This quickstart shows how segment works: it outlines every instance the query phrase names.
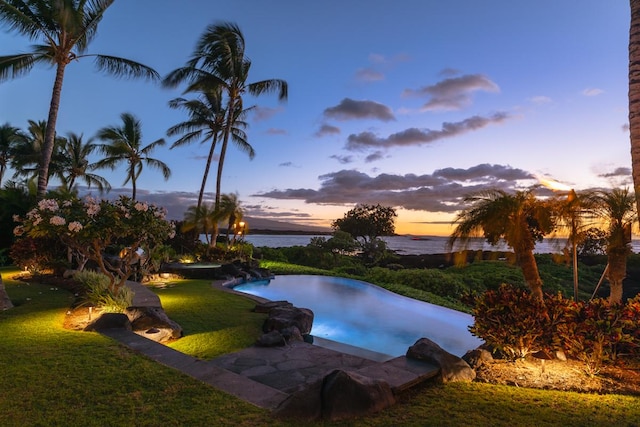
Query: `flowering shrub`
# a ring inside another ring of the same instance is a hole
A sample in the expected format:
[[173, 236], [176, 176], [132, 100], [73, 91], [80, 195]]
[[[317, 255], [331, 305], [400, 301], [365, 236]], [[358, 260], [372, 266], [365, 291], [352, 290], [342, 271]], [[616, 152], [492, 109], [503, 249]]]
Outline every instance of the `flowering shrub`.
[[[99, 200], [88, 198], [81, 200], [74, 196], [67, 196], [67, 199], [44, 199], [38, 202], [37, 206], [26, 214], [24, 218], [13, 218], [20, 223], [13, 231], [16, 236], [59, 238], [70, 251], [78, 269], [82, 270], [88, 260], [95, 261], [104, 274], [108, 276], [115, 293], [133, 273], [140, 255], [139, 247], [147, 255], [152, 253], [155, 248], [174, 236], [175, 232], [173, 224], [165, 220], [166, 211], [162, 208], [122, 196], [115, 201]], [[117, 257], [104, 257], [107, 248], [114, 245], [123, 249]]]

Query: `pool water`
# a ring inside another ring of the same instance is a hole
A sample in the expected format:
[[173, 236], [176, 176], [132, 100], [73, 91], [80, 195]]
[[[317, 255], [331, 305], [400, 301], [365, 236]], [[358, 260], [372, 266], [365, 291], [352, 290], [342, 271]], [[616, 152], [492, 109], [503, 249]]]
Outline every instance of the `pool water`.
[[323, 338], [395, 357], [406, 354], [407, 349], [422, 337], [428, 338], [450, 353], [461, 357], [469, 350], [477, 348], [483, 342], [468, 332], [468, 326], [473, 325], [473, 317], [465, 313], [398, 295], [377, 286], [365, 282], [338, 277], [303, 275], [279, 276], [270, 280], [251, 282], [235, 286], [234, 290], [262, 297], [273, 301], [286, 300], [298, 307], [311, 309], [314, 313], [312, 336]]

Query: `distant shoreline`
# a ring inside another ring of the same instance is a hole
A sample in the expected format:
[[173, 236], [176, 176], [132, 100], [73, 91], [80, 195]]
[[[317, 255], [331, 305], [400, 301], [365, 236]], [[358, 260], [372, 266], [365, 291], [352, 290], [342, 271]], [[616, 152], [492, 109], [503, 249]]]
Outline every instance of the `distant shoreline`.
[[331, 235], [334, 234], [330, 231], [313, 231], [291, 230], [279, 230], [257, 229], [250, 229], [252, 230], [246, 234], [249, 235], [311, 235], [309, 236], [318, 235]]

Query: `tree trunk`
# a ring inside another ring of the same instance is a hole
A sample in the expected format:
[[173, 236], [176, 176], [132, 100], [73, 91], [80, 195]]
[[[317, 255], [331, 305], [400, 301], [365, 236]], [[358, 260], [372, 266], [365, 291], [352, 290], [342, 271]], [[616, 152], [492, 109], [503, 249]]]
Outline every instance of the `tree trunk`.
[[542, 283], [533, 251], [525, 251], [525, 252], [517, 254], [518, 263], [522, 271], [524, 279], [532, 294], [541, 301], [543, 300]]
[[637, 211], [640, 212], [640, 0], [630, 0], [631, 18], [629, 36], [629, 90], [628, 94], [629, 100], [629, 124], [633, 181], [636, 199]]
[[42, 148], [42, 155], [39, 167], [37, 194], [37, 199], [43, 199], [47, 191], [49, 168], [55, 142], [56, 124], [61, 97], [61, 93], [66, 63], [58, 63], [56, 70], [56, 74], [53, 88], [45, 134], [44, 144]]
[[217, 137], [214, 135], [210, 149], [205, 169], [199, 194], [197, 205], [197, 212], [200, 208], [202, 206], [202, 202], [206, 184], [208, 177], [209, 171], [217, 141]]
[[609, 268], [608, 271], [607, 278], [610, 284], [610, 288], [609, 303], [622, 303], [623, 285], [623, 281], [626, 276], [626, 272], [627, 256], [623, 254], [612, 254], [610, 253], [608, 257]]
[[[220, 207], [221, 189], [221, 181], [226, 151], [234, 119], [235, 102], [234, 93], [229, 93], [229, 100], [227, 106], [227, 118], [220, 155], [218, 163], [215, 201], [214, 210], [217, 215]], [[218, 233], [218, 222], [216, 218], [213, 222], [214, 245], [216, 244]]]

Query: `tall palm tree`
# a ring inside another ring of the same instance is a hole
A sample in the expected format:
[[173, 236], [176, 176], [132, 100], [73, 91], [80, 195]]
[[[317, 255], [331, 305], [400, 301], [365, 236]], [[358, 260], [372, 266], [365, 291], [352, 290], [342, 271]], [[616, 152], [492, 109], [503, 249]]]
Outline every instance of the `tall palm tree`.
[[538, 200], [534, 195], [532, 190], [519, 191], [514, 194], [509, 194], [501, 190], [493, 189], [477, 193], [466, 197], [464, 201], [473, 205], [458, 214], [455, 220], [457, 225], [449, 240], [449, 247], [452, 248], [459, 240], [465, 247], [472, 237], [482, 235], [490, 245], [496, 245], [502, 238], [513, 249], [517, 264], [521, 269], [526, 283], [534, 296], [543, 300], [542, 284], [534, 254], [535, 244], [554, 229], [552, 211], [546, 202]]
[[95, 163], [95, 168], [107, 167], [113, 169], [122, 162], [127, 162], [127, 176], [123, 184], [125, 186], [130, 180], [132, 184], [132, 199], [136, 200], [136, 182], [143, 169], [143, 165], [160, 170], [165, 180], [169, 178], [171, 174], [170, 168], [160, 160], [149, 157], [154, 149], [165, 144], [165, 140], [161, 138], [143, 147], [142, 142], [141, 122], [133, 115], [129, 113], [121, 114], [122, 123], [120, 127], [115, 126], [105, 127], [98, 131], [97, 138], [108, 143], [98, 145], [98, 149], [102, 151], [106, 157]]
[[[225, 127], [226, 112], [222, 105], [222, 94], [220, 90], [204, 91], [198, 98], [190, 100], [179, 98], [174, 99], [169, 102], [170, 108], [186, 110], [189, 115], [189, 119], [169, 128], [167, 132], [167, 136], [183, 135], [171, 145], [170, 149], [185, 145], [200, 139], [202, 144], [210, 140], [209, 151], [200, 189], [196, 209], [201, 207], [207, 180], [215, 149], [220, 136]], [[247, 127], [246, 123], [237, 119], [231, 130], [233, 140], [246, 142], [246, 135], [243, 129]], [[250, 145], [244, 144], [250, 148], [249, 157], [256, 155]]]
[[89, 188], [94, 184], [101, 193], [105, 190], [109, 191], [111, 187], [108, 181], [103, 177], [91, 172], [96, 167], [89, 163], [89, 156], [98, 148], [91, 137], [85, 144], [82, 134], [78, 135], [70, 131], [64, 139], [61, 148], [62, 161], [60, 166], [59, 177], [64, 186], [71, 192], [78, 179], [82, 180]]
[[606, 250], [608, 258], [607, 277], [610, 284], [610, 291], [609, 302], [618, 303], [622, 302], [623, 286], [623, 281], [626, 276], [627, 257], [631, 252], [631, 232], [633, 223], [638, 219], [635, 209], [635, 198], [628, 188], [596, 192], [594, 199], [595, 203], [594, 211], [607, 227], [607, 246]]
[[55, 68], [55, 76], [38, 176], [38, 197], [43, 198], [47, 188], [51, 158], [53, 152], [57, 119], [66, 67], [71, 63], [84, 57], [94, 57], [94, 62], [98, 70], [118, 76], [139, 77], [155, 80], [159, 78], [158, 72], [144, 65], [124, 58], [87, 53], [88, 46], [97, 34], [98, 26], [107, 10], [115, 0], [96, 0], [92, 1], [80, 0], [1, 0], [0, 5], [0, 24], [4, 23], [10, 30], [28, 37], [31, 41], [42, 41], [43, 44], [35, 44], [29, 53], [0, 56], [0, 81], [25, 75], [37, 64], [43, 64]]
[[631, 13], [629, 37], [629, 71], [628, 75], [629, 83], [629, 89], [628, 93], [629, 101], [629, 121], [632, 167], [632, 172], [636, 202], [636, 209], [640, 213], [640, 0], [630, 0], [630, 9]]
[[[244, 37], [239, 27], [232, 23], [224, 22], [208, 26], [200, 38], [192, 55], [186, 66], [173, 71], [162, 81], [165, 86], [174, 87], [183, 82], [188, 82], [187, 92], [200, 92], [215, 89], [222, 90], [226, 98], [226, 119], [217, 172], [215, 207], [217, 211], [220, 205], [222, 173], [228, 145], [234, 124], [244, 110], [243, 103], [243, 95], [247, 93], [254, 96], [258, 96], [265, 93], [277, 92], [279, 100], [283, 101], [287, 99], [288, 93], [288, 85], [286, 81], [279, 79], [264, 80], [252, 83], [247, 83], [252, 62], [245, 55], [245, 42]], [[248, 149], [245, 145], [241, 143], [240, 148]]]
[[8, 166], [9, 166], [13, 157], [14, 151], [21, 143], [26, 141], [26, 139], [19, 128], [12, 126], [8, 123], [6, 123], [0, 126], [0, 185], [2, 184], [3, 178]]

